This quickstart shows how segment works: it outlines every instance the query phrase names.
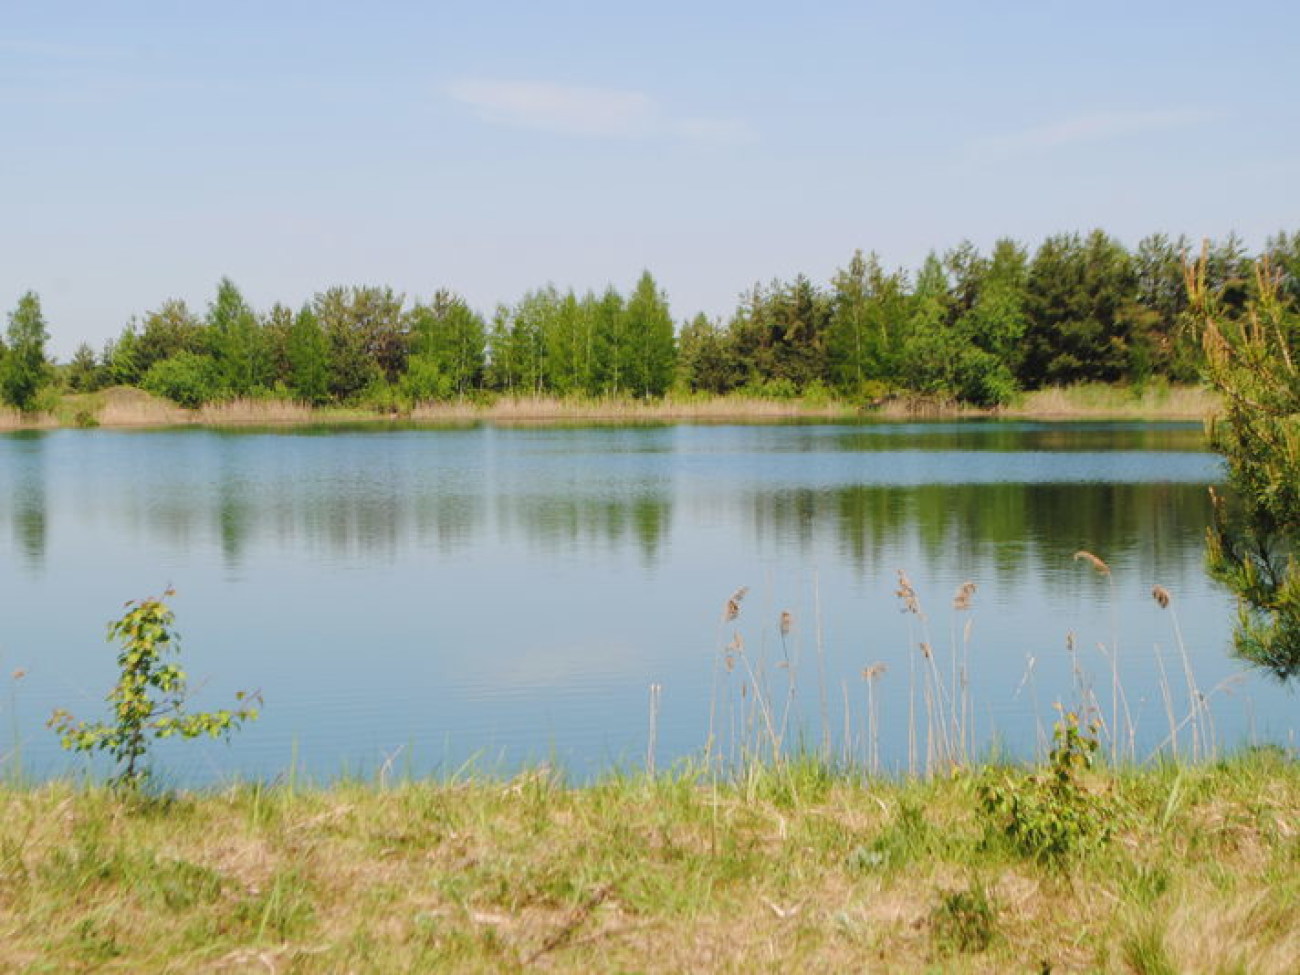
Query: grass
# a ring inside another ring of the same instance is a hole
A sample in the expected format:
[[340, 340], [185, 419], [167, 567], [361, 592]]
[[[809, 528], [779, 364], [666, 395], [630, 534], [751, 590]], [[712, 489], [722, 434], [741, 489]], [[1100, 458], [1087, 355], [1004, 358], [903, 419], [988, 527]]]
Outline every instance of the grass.
[[1061, 862], [1039, 862], [1002, 841], [979, 810], [980, 771], [929, 780], [874, 779], [800, 759], [752, 768], [747, 775], [715, 783], [705, 770], [685, 768], [658, 777], [626, 776], [571, 789], [543, 768], [507, 781], [487, 779], [371, 785], [345, 782], [321, 789], [243, 784], [214, 792], [137, 798], [70, 782], [0, 789], [0, 969], [7, 971], [494, 971], [954, 971], [1292, 972], [1300, 952], [1300, 765], [1278, 752], [1261, 750], [1216, 763], [1094, 773], [1088, 788], [1107, 795], [1112, 840]]
[[1140, 390], [1131, 387], [1089, 384], [1029, 392], [1007, 407], [991, 410], [900, 397], [870, 409], [817, 395], [809, 399], [767, 399], [740, 395], [716, 396], [677, 394], [649, 402], [626, 398], [499, 397], [488, 400], [421, 404], [403, 413], [380, 412], [363, 406], [314, 408], [289, 400], [266, 398], [239, 400], [187, 410], [137, 388], [116, 387], [94, 393], [51, 396], [47, 410], [28, 415], [0, 407], [0, 430], [70, 427], [150, 428], [189, 425], [233, 427], [385, 422], [397, 419], [420, 423], [459, 423], [490, 422], [504, 424], [775, 421], [789, 419], [842, 419], [867, 416], [888, 419], [991, 416], [1048, 419], [1202, 419], [1217, 411], [1217, 399], [1204, 387], [1170, 387], [1159, 383]]

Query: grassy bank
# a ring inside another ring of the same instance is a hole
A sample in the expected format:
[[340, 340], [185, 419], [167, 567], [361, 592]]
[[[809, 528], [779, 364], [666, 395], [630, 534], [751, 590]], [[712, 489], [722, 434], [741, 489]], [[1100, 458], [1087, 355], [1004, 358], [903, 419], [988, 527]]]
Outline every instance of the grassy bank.
[[619, 779], [575, 790], [539, 771], [508, 781], [335, 785], [325, 789], [243, 785], [212, 793], [141, 800], [65, 783], [0, 789], [0, 969], [5, 971], [256, 972], [433, 971], [955, 971], [1293, 972], [1300, 953], [1300, 765], [1268, 750], [1214, 765], [1167, 766], [1117, 773], [1079, 773], [1077, 841], [1051, 854], [989, 810], [989, 790], [1024, 796], [1023, 819], [1057, 815], [1029, 801], [1050, 789], [1051, 773], [993, 769], [924, 781], [866, 781], [799, 762], [754, 769], [722, 785], [690, 773]]
[[1029, 392], [1007, 407], [989, 410], [921, 399], [895, 399], [869, 406], [831, 399], [764, 399], [740, 396], [708, 397], [672, 395], [662, 400], [508, 397], [489, 400], [422, 404], [400, 413], [363, 407], [311, 407], [292, 401], [273, 399], [240, 400], [189, 410], [135, 388], [119, 387], [95, 393], [63, 395], [50, 410], [29, 416], [0, 407], [0, 431], [67, 427], [154, 428], [192, 425], [222, 427], [373, 423], [397, 420], [431, 424], [489, 422], [504, 424], [613, 422], [756, 422], [796, 419], [844, 419], [877, 417], [885, 419], [1005, 417], [1054, 420], [1091, 419], [1201, 420], [1218, 409], [1214, 396], [1206, 388], [1154, 386], [1142, 389], [1096, 384]]

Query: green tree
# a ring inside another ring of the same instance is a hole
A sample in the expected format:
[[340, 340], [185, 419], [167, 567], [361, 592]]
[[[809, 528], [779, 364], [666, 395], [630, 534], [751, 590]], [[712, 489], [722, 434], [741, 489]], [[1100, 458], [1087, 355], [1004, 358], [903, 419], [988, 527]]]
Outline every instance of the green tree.
[[548, 365], [546, 336], [559, 302], [559, 294], [551, 284], [525, 294], [509, 313], [509, 341], [511, 356], [517, 375], [515, 384], [517, 393], [538, 396], [545, 392], [548, 373]]
[[143, 357], [140, 351], [140, 338], [135, 322], [131, 320], [116, 338], [107, 341], [102, 356], [107, 383], [111, 385], [138, 385], [145, 372], [139, 367]]
[[774, 282], [766, 288], [757, 286], [742, 296], [742, 304], [733, 317], [729, 326], [738, 355], [745, 365], [749, 382], [757, 387], [767, 384], [794, 392], [815, 381], [825, 381], [828, 377], [827, 331], [831, 316], [831, 301], [805, 277], [801, 275], [791, 282]]
[[489, 332], [485, 382], [490, 388], [509, 394], [517, 392], [521, 379], [520, 353], [516, 347], [515, 337], [512, 331], [512, 318], [510, 308], [504, 304], [499, 304], [495, 310]]
[[900, 379], [907, 389], [929, 396], [946, 397], [953, 395], [951, 365], [959, 349], [959, 338], [951, 327], [953, 304], [947, 273], [940, 259], [932, 252], [927, 257], [918, 275], [911, 297], [911, 312], [908, 318], [900, 365]]
[[402, 310], [404, 298], [385, 287], [335, 287], [317, 295], [311, 306], [328, 339], [330, 351], [330, 392], [341, 401], [354, 397], [378, 379], [394, 382], [404, 370], [409, 349], [406, 318]]
[[1300, 308], [1300, 230], [1290, 234], [1283, 231], [1267, 239], [1262, 255], [1276, 274], [1278, 279], [1278, 297], [1291, 309]]
[[1136, 300], [1144, 326], [1141, 331], [1145, 339], [1145, 355], [1150, 359], [1150, 371], [1180, 382], [1193, 382], [1199, 379], [1203, 363], [1199, 330], [1194, 316], [1190, 314], [1185, 271], [1189, 248], [1185, 237], [1170, 239], [1166, 234], [1151, 234], [1142, 239], [1133, 255], [1133, 262], [1136, 279]]
[[996, 242], [991, 258], [975, 264], [973, 275], [958, 288], [962, 310], [954, 326], [960, 349], [954, 363], [953, 386], [957, 396], [964, 401], [983, 406], [1002, 405], [1016, 393], [1015, 372], [1020, 362], [1023, 339], [1029, 323], [1025, 308], [1028, 260], [1024, 249], [1008, 238]]
[[594, 394], [619, 395], [628, 392], [631, 366], [632, 348], [628, 332], [628, 321], [624, 298], [614, 286], [609, 285], [592, 307], [592, 333], [593, 351], [589, 391]]
[[679, 382], [685, 389], [719, 395], [727, 393], [740, 386], [744, 378], [743, 368], [735, 356], [729, 333], [701, 312], [683, 327], [679, 339]]
[[329, 340], [311, 306], [305, 305], [294, 318], [286, 340], [286, 357], [288, 361], [288, 385], [299, 399], [313, 405], [320, 405], [328, 401], [330, 394], [330, 345]]
[[152, 364], [141, 381], [141, 386], [149, 392], [165, 397], [186, 408], [196, 408], [206, 403], [219, 398], [223, 387], [220, 367], [210, 354], [183, 351]]
[[1254, 267], [1253, 298], [1236, 315], [1235, 292], [1225, 295], [1207, 253], [1189, 274], [1189, 295], [1202, 321], [1208, 382], [1223, 396], [1223, 414], [1209, 426], [1211, 445], [1226, 459], [1230, 496], [1214, 496], [1214, 521], [1208, 533], [1207, 561], [1210, 572], [1237, 596], [1239, 613], [1234, 636], [1235, 653], [1285, 679], [1300, 675], [1300, 565], [1295, 556], [1300, 537], [1300, 314], [1284, 299], [1284, 277], [1265, 260]]
[[833, 279], [827, 335], [828, 365], [832, 382], [840, 389], [852, 396], [871, 396], [881, 391], [893, 372], [893, 356], [891, 346], [891, 313], [889, 309], [891, 289], [900, 306], [902, 297], [897, 281], [885, 275], [876, 254], [865, 256], [857, 250], [846, 268], [839, 270]]
[[185, 302], [173, 299], [164, 302], [158, 309], [147, 313], [143, 319], [134, 352], [133, 368], [142, 377], [153, 364], [182, 352], [199, 353], [210, 352], [208, 329], [190, 311]]
[[[486, 330], [482, 317], [471, 309], [461, 297], [445, 290], [439, 290], [428, 305], [416, 304], [408, 314], [412, 355], [422, 357], [421, 372], [432, 370], [445, 378], [445, 395], [463, 396], [482, 385], [485, 364]], [[416, 371], [414, 362], [408, 364], [408, 372]]]
[[1020, 379], [1030, 388], [1089, 380], [1113, 382], [1130, 375], [1135, 344], [1142, 343], [1136, 277], [1128, 252], [1116, 241], [1097, 229], [1084, 240], [1076, 234], [1057, 235], [1044, 241], [1031, 263], [1026, 289], [1027, 327]]
[[46, 357], [45, 346], [49, 338], [39, 299], [35, 292], [28, 291], [20, 298], [16, 307], [9, 315], [6, 337], [6, 350], [0, 370], [0, 395], [5, 403], [23, 411], [34, 409], [39, 391], [52, 379], [52, 368]]
[[543, 335], [546, 352], [547, 386], [555, 393], [562, 396], [589, 391], [592, 385], [591, 372], [594, 318], [592, 300], [580, 300], [571, 290], [557, 300], [546, 316], [543, 327]]
[[291, 389], [292, 367], [289, 354], [290, 337], [296, 316], [290, 307], [278, 301], [262, 316], [260, 325], [265, 367], [263, 381], [265, 385], [282, 391]]
[[257, 317], [232, 281], [223, 277], [219, 283], [216, 297], [209, 307], [207, 321], [211, 351], [216, 364], [223, 392], [233, 396], [247, 396], [265, 385], [269, 372], [269, 364], [267, 352]]
[[973, 298], [962, 314], [958, 327], [974, 344], [995, 356], [1001, 362], [1013, 370], [1018, 365], [1028, 321], [1025, 305], [1028, 276], [1028, 258], [1024, 249], [1014, 241], [1005, 238], [997, 241], [990, 259], [984, 264]]
[[104, 383], [104, 371], [101, 367], [91, 346], [87, 342], [80, 343], [68, 365], [65, 375], [68, 388], [74, 392], [92, 392], [101, 388]]
[[626, 306], [626, 331], [629, 354], [627, 360], [627, 388], [636, 395], [648, 397], [662, 396], [671, 385], [676, 365], [676, 343], [674, 326], [666, 296], [659, 288], [649, 271], [644, 271], [640, 277]]

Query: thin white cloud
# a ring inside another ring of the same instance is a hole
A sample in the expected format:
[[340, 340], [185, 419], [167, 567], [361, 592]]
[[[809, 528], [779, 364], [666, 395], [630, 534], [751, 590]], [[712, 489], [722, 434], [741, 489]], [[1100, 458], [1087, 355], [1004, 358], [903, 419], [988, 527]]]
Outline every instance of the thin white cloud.
[[487, 122], [513, 127], [592, 137], [616, 139], [643, 139], [668, 136], [708, 143], [734, 143], [752, 140], [752, 130], [739, 120], [696, 118], [671, 118], [650, 95], [638, 91], [563, 85], [549, 82], [461, 79], [446, 85], [444, 91], [451, 98], [469, 107]]
[[1174, 109], [1157, 111], [1105, 112], [1079, 116], [1015, 133], [978, 140], [969, 147], [973, 154], [985, 158], [1003, 158], [1044, 151], [1077, 144], [1103, 142], [1202, 125], [1214, 117], [1213, 113], [1197, 109]]

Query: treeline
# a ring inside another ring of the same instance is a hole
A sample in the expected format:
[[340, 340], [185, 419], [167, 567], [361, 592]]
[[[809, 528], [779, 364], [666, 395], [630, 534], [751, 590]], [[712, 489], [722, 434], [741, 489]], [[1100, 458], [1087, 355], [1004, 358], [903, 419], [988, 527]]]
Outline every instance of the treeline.
[[[1190, 309], [1184, 267], [1201, 250], [1183, 238], [1149, 235], [1132, 252], [1099, 229], [1086, 236], [1065, 233], [1047, 238], [1034, 254], [1010, 239], [999, 240], [987, 256], [967, 242], [943, 254], [931, 253], [917, 271], [887, 270], [875, 255], [858, 254], [823, 288], [803, 276], [751, 290], [725, 326], [699, 316], [682, 330], [679, 342], [683, 381], [692, 388], [720, 393], [744, 387], [778, 395], [793, 395], [820, 384], [853, 399], [872, 401], [900, 393], [992, 406], [1007, 402], [1017, 391], [1089, 381], [1142, 383], [1159, 377], [1172, 382], [1196, 382], [1203, 366], [1199, 321]], [[1240, 315], [1255, 290], [1254, 260], [1237, 237], [1205, 244], [1208, 282], [1225, 307]], [[1262, 254], [1286, 280], [1291, 302], [1300, 301], [1300, 233], [1271, 237]]]
[[[1020, 390], [1083, 382], [1197, 381], [1204, 367], [1200, 328], [1190, 306], [1183, 267], [1203, 249], [1185, 239], [1152, 234], [1131, 250], [1100, 230], [1049, 236], [1034, 252], [1010, 239], [999, 240], [987, 255], [968, 243], [930, 256], [915, 270], [885, 268], [875, 255], [858, 253], [823, 286], [804, 276], [753, 287], [725, 322], [699, 315], [677, 328], [666, 296], [647, 271], [627, 296], [613, 287], [580, 295], [547, 286], [495, 310], [490, 321], [449, 290], [411, 303], [388, 287], [331, 287], [295, 311], [281, 303], [257, 312], [226, 278], [202, 315], [173, 299], [131, 322], [99, 353], [83, 343], [69, 363], [54, 371], [44, 356], [45, 327], [36, 295], [23, 295], [0, 349], [0, 396], [13, 405], [31, 409], [37, 390], [52, 380], [75, 392], [122, 384], [141, 387], [188, 406], [237, 397], [283, 396], [314, 404], [365, 403], [392, 410], [422, 402], [497, 394], [652, 398], [678, 391], [775, 397], [834, 394], [860, 403], [907, 395], [993, 406], [1006, 402]], [[1299, 232], [1271, 237], [1260, 254], [1251, 255], [1236, 236], [1204, 245], [1206, 283], [1225, 315], [1243, 314], [1255, 291], [1254, 261], [1262, 256], [1280, 277], [1285, 301], [1300, 303], [1300, 236]]]
[[365, 402], [388, 408], [487, 393], [659, 397], [666, 393], [675, 379], [676, 335], [666, 297], [647, 271], [628, 297], [611, 287], [601, 295], [562, 293], [551, 286], [528, 293], [514, 305], [498, 307], [490, 323], [455, 294], [439, 290], [429, 301], [410, 304], [388, 287], [336, 287], [320, 293], [297, 311], [278, 303], [262, 315], [249, 306], [233, 282], [223, 278], [204, 316], [195, 315], [182, 301], [171, 300], [126, 327], [98, 358], [90, 347], [82, 344], [65, 370], [68, 388], [84, 392], [108, 385], [136, 385], [190, 407], [214, 400], [277, 394], [314, 404]]

